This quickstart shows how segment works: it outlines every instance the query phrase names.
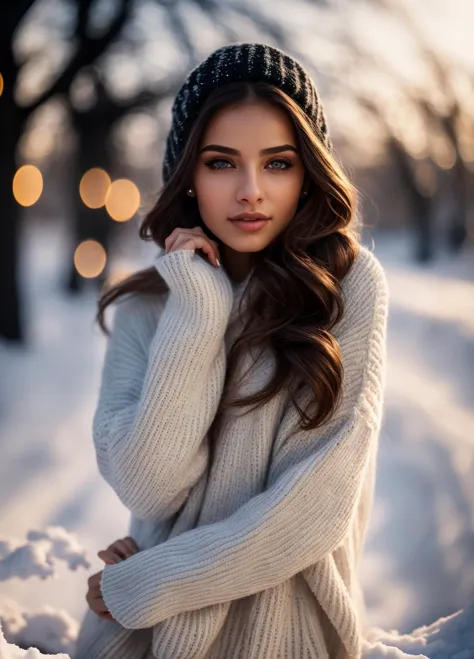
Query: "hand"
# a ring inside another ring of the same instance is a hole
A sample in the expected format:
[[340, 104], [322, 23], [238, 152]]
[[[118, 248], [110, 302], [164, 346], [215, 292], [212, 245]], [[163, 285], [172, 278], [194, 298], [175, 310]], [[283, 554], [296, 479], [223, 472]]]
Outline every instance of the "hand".
[[207, 256], [210, 262], [216, 267], [220, 266], [218, 246], [217, 242], [210, 239], [205, 235], [201, 227], [195, 227], [190, 229], [177, 227], [171, 233], [165, 240], [165, 249], [167, 253], [181, 249], [201, 249]]
[[113, 564], [118, 563], [135, 554], [140, 551], [138, 546], [132, 537], [128, 536], [117, 540], [107, 547], [107, 549], [98, 551], [98, 556], [107, 564]]
[[[107, 564], [116, 564], [140, 551], [138, 546], [132, 537], [128, 536], [114, 542], [105, 549], [98, 552], [98, 556]], [[103, 599], [100, 587], [100, 583], [102, 575], [101, 571], [91, 576], [88, 580], [89, 589], [86, 595], [86, 601], [93, 612], [100, 617], [107, 620], [114, 620], [107, 608]]]
[[88, 580], [89, 589], [86, 595], [86, 600], [90, 608], [95, 614], [101, 618], [112, 621], [115, 620], [108, 610], [103, 599], [100, 587], [100, 583], [102, 574], [102, 570], [100, 572], [93, 574]]

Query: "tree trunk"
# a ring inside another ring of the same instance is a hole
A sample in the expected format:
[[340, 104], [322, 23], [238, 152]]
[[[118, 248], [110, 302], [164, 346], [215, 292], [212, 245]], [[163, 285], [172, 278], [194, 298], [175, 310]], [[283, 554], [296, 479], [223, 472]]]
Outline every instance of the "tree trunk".
[[397, 167], [411, 210], [415, 244], [414, 247], [414, 258], [419, 262], [427, 262], [432, 260], [434, 256], [433, 213], [433, 206], [431, 197], [422, 191], [417, 183], [415, 174], [410, 161], [410, 157], [406, 152], [402, 144], [394, 137], [390, 136], [388, 142], [389, 151]]
[[16, 145], [12, 136], [4, 134], [2, 141], [2, 157], [0, 161], [0, 207], [2, 211], [2, 226], [0, 244], [0, 335], [9, 340], [22, 342], [24, 340], [22, 319], [20, 314], [19, 291], [18, 255], [19, 251], [19, 224], [21, 220], [21, 208], [14, 199], [12, 191], [12, 181], [16, 170], [15, 159]]
[[23, 327], [20, 305], [18, 261], [20, 225], [22, 209], [14, 199], [12, 188], [13, 178], [17, 169], [16, 160], [16, 150], [24, 125], [24, 118], [15, 105], [13, 97], [13, 90], [16, 77], [16, 66], [11, 49], [8, 43], [1, 48], [2, 73], [4, 78], [4, 88], [0, 103], [1, 146], [0, 155], [0, 204], [1, 222], [0, 245], [0, 336], [13, 341], [24, 342]]

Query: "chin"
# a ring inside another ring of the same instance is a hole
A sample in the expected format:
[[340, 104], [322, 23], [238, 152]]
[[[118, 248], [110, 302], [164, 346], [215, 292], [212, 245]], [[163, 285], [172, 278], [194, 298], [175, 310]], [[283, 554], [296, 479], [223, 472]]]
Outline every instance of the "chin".
[[258, 238], [257, 236], [251, 236], [249, 237], [244, 237], [240, 240], [224, 240], [225, 244], [235, 252], [246, 253], [250, 253], [262, 251], [264, 249], [269, 245], [271, 241], [262, 237]]

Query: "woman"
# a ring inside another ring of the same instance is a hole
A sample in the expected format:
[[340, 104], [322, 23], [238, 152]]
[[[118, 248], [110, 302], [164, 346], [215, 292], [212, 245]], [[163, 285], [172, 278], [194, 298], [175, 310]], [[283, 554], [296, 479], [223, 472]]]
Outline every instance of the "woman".
[[384, 273], [377, 259], [357, 241], [356, 193], [333, 156], [324, 113], [315, 85], [299, 63], [278, 49], [262, 44], [239, 44], [218, 49], [190, 73], [175, 99], [163, 170], [164, 185], [157, 202], [140, 229], [141, 238], [154, 241], [160, 249], [152, 265], [102, 294], [97, 317], [102, 327], [105, 307], [120, 297], [105, 359], [93, 433], [100, 472], [132, 513], [129, 536], [99, 553], [107, 565], [89, 579], [88, 610], [81, 629], [75, 659], [135, 658], [191, 659], [359, 658], [364, 627], [364, 607], [357, 572], [372, 501], [378, 438], [382, 414], [388, 292]]

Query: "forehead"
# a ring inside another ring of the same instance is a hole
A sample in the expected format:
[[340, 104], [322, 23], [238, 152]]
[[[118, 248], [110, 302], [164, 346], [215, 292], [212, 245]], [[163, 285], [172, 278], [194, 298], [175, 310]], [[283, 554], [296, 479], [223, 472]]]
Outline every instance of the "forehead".
[[253, 145], [259, 148], [286, 143], [296, 145], [294, 128], [290, 118], [283, 109], [268, 103], [257, 101], [253, 101], [242, 104], [229, 106], [221, 109], [211, 118], [204, 132], [201, 142], [203, 146], [208, 143], [221, 144], [239, 149], [239, 145]]

